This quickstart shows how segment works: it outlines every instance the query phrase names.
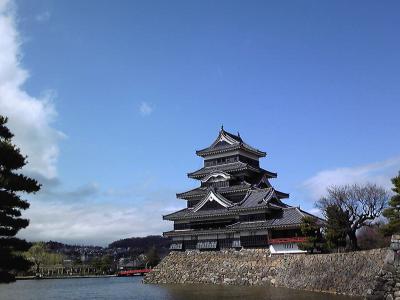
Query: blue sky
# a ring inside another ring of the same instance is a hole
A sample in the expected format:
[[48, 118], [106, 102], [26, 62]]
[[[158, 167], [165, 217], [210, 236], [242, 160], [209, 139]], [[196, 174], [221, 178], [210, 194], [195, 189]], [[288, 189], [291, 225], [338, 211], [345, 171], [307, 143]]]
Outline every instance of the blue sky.
[[[70, 242], [103, 244], [122, 237], [160, 233], [172, 225], [161, 221], [161, 214], [183, 206], [184, 202], [174, 199], [174, 194], [196, 186], [196, 182], [186, 178], [186, 173], [201, 168], [202, 161], [194, 152], [209, 145], [216, 136], [222, 123], [228, 131], [239, 132], [246, 142], [268, 153], [261, 166], [279, 174], [272, 182], [275, 187], [292, 195], [287, 202], [313, 211], [313, 203], [329, 184], [371, 181], [390, 187], [388, 180], [400, 170], [400, 141], [399, 137], [400, 85], [400, 3], [396, 1], [303, 1], [43, 1], [10, 1], [2, 6], [1, 15], [14, 20], [8, 25], [16, 34], [6, 46], [16, 61], [10, 67], [30, 74], [15, 84], [15, 89], [26, 93], [29, 103], [42, 104], [33, 126], [15, 110], [19, 100], [0, 90], [0, 109], [10, 116], [10, 126], [18, 133], [37, 127], [43, 133], [21, 134], [15, 140], [29, 156], [33, 166], [26, 170], [44, 182], [43, 191], [31, 199], [32, 207], [27, 213], [32, 225], [20, 235], [29, 239], [56, 239]], [[43, 156], [41, 149], [54, 149], [49, 155]], [[4, 72], [3, 79], [16, 73]]]

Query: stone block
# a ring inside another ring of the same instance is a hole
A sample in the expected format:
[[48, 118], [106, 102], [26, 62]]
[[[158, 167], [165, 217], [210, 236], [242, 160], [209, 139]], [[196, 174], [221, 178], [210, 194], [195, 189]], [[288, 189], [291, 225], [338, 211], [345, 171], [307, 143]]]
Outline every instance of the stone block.
[[396, 272], [396, 269], [394, 265], [390, 264], [385, 264], [383, 267], [383, 269], [384, 271], [392, 273], [392, 274]]
[[388, 253], [386, 257], [385, 258], [384, 263], [387, 264], [392, 264], [394, 263], [394, 259], [395, 255], [394, 251], [388, 251]]
[[372, 300], [381, 300], [385, 299], [384, 293], [382, 292], [376, 292], [372, 295], [369, 295], [365, 296], [365, 299]]
[[391, 249], [396, 251], [399, 250], [400, 250], [400, 235], [392, 235], [391, 240]]

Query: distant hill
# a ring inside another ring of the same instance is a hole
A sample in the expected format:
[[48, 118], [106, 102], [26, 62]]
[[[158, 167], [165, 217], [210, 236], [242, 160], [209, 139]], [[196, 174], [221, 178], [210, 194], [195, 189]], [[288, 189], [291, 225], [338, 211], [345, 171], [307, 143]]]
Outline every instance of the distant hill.
[[158, 252], [163, 253], [168, 252], [171, 241], [170, 239], [160, 236], [149, 236], [145, 237], [135, 237], [123, 239], [115, 241], [108, 245], [108, 248], [130, 248], [137, 249], [140, 251], [146, 252], [149, 249], [154, 246]]
[[69, 249], [86, 248], [90, 248], [99, 250], [104, 248], [99, 246], [85, 245], [77, 245], [65, 244], [60, 242], [54, 241], [47, 241], [49, 242], [45, 242], [48, 250], [55, 251], [62, 249]]
[[169, 247], [171, 243], [170, 239], [159, 236], [147, 236], [145, 237], [135, 237], [118, 240], [111, 243], [106, 248], [98, 246], [84, 245], [72, 245], [54, 241], [50, 241], [46, 242], [46, 246], [49, 251], [63, 254], [70, 256], [78, 257], [83, 254], [91, 254], [96, 256], [111, 255], [118, 258], [142, 254], [147, 252], [154, 246], [159, 256], [163, 257], [169, 253]]

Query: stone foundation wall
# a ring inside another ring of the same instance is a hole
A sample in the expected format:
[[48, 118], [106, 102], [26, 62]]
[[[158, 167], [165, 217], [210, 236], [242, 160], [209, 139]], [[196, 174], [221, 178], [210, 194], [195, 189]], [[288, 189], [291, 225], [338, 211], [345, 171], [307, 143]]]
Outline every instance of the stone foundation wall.
[[400, 235], [393, 235], [391, 239], [391, 243], [390, 250], [385, 258], [383, 267], [375, 278], [374, 285], [372, 289], [368, 291], [366, 299], [375, 299], [396, 300], [400, 300]]
[[244, 285], [261, 284], [266, 281], [271, 279], [272, 269], [279, 259], [269, 258], [269, 251], [262, 249], [255, 249], [253, 250], [243, 250], [239, 251], [231, 250], [207, 252], [192, 251], [180, 252], [172, 252], [151, 272], [147, 274], [144, 280], [147, 283], [196, 283], [219, 284], [227, 284]]
[[265, 249], [244, 249], [240, 251], [201, 252], [197, 251], [175, 252], [170, 253], [152, 272], [147, 274], [143, 281], [147, 283], [200, 283], [246, 285], [257, 285], [270, 284], [292, 288], [337, 293], [351, 295], [366, 295], [368, 290], [373, 290], [375, 282], [374, 280], [383, 267], [384, 260], [388, 253], [388, 249], [377, 249], [373, 250], [347, 253], [307, 255], [300, 254], [296, 255], [276, 256], [269, 257], [269, 251]]

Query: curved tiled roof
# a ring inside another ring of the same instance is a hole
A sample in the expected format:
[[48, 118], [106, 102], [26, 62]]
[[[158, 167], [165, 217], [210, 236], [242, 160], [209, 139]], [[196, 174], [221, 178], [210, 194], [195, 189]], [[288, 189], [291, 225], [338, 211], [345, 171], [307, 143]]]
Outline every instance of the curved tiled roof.
[[[245, 182], [240, 184], [232, 186], [222, 187], [214, 187], [214, 188], [218, 193], [222, 194], [226, 194], [238, 192], [247, 192], [248, 189], [251, 188], [251, 184]], [[194, 189], [193, 189], [186, 192], [176, 194], [177, 198], [185, 199], [190, 198], [202, 196], [204, 196], [207, 194], [209, 187], [199, 187]]]
[[242, 201], [235, 206], [244, 208], [251, 207], [258, 207], [267, 205], [268, 203], [271, 199], [275, 199], [279, 200], [278, 196], [277, 196], [275, 191], [274, 188], [270, 187], [271, 188], [263, 189], [253, 189], [249, 190], [247, 194]]
[[234, 232], [244, 230], [270, 229], [275, 228], [289, 228], [296, 227], [296, 228], [302, 224], [302, 220], [304, 216], [310, 216], [314, 217], [318, 219], [318, 223], [321, 227], [325, 221], [302, 210], [297, 207], [288, 207], [280, 209], [280, 211], [269, 219], [264, 221], [260, 221], [238, 222], [231, 225], [227, 225], [224, 229], [208, 230], [191, 230], [193, 229], [178, 231], [172, 231], [163, 233], [167, 236], [182, 235], [190, 235], [194, 232], [197, 234], [203, 234], [230, 232]]
[[232, 144], [222, 144], [222, 143], [216, 147], [201, 149], [203, 150], [198, 150], [197, 149], [196, 154], [200, 156], [204, 156], [226, 152], [241, 149], [246, 150], [257, 155], [258, 156], [262, 157], [266, 156], [266, 152], [261, 151], [252, 147], [245, 143], [241, 142], [242, 143]]
[[276, 191], [271, 187], [266, 189], [256, 189], [250, 190], [246, 196], [241, 202], [232, 204], [233, 206], [216, 209], [208, 209], [195, 211], [194, 209], [190, 208], [186, 208], [176, 212], [163, 216], [164, 219], [169, 220], [192, 218], [212, 217], [219, 216], [224, 216], [237, 215], [239, 211], [244, 211], [276, 209], [286, 208], [287, 206], [278, 199], [280, 198], [276, 195]]
[[250, 152], [260, 157], [266, 156], [266, 153], [255, 148], [245, 143], [239, 135], [235, 135], [226, 131], [222, 127], [217, 138], [212, 144], [212, 145], [206, 148], [196, 151], [196, 154], [200, 156], [205, 156], [225, 152], [240, 149]]
[[278, 174], [263, 169], [258, 167], [255, 167], [243, 162], [238, 161], [238, 162], [223, 164], [215, 166], [204, 167], [200, 169], [193, 172], [187, 174], [189, 178], [201, 178], [213, 172], [220, 171], [228, 173], [233, 172], [235, 172], [245, 170], [249, 170], [254, 172], [263, 173], [267, 174], [269, 178], [275, 178]]
[[286, 227], [302, 224], [302, 219], [306, 216], [310, 216], [318, 219], [320, 226], [325, 221], [321, 219], [304, 211], [297, 207], [285, 207], [287, 208], [282, 208], [281, 213], [276, 215], [273, 217], [265, 221], [241, 222], [226, 226], [229, 228], [242, 229], [263, 228]]

